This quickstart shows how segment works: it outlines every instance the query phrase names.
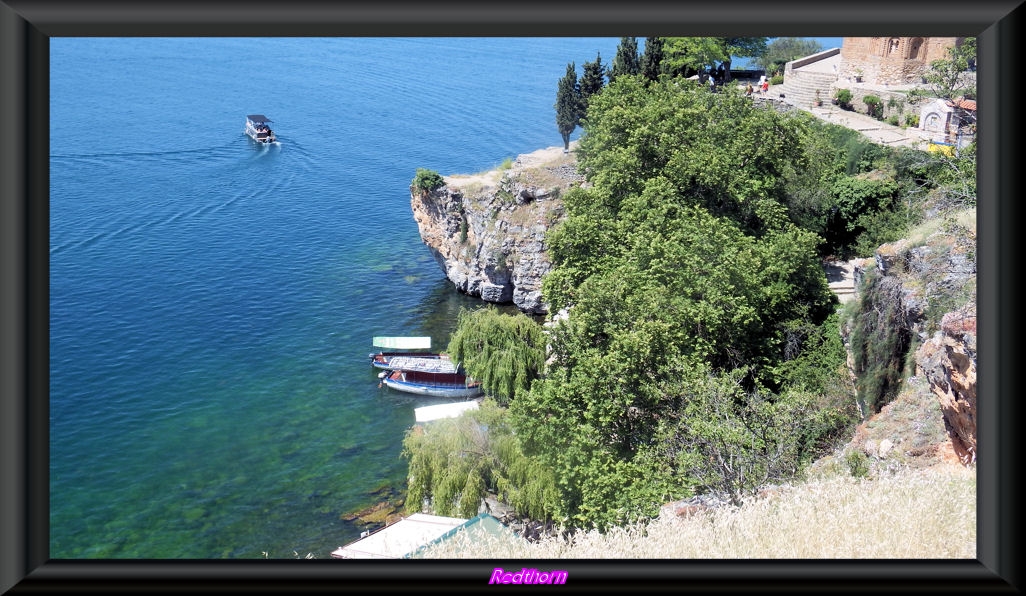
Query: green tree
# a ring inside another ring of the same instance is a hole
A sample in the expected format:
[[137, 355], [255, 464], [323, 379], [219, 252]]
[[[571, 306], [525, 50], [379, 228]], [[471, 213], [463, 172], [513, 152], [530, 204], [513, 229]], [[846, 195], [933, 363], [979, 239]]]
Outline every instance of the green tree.
[[662, 72], [663, 52], [664, 38], [658, 37], [646, 37], [639, 65], [641, 75], [646, 79], [652, 81], [658, 80], [659, 76]]
[[442, 187], [445, 183], [444, 178], [436, 171], [423, 168], [417, 168], [415, 175], [411, 183], [411, 188], [416, 191], [422, 194], [430, 192]]
[[555, 476], [536, 459], [524, 455], [519, 438], [508, 422], [507, 411], [486, 397], [477, 410], [467, 412], [455, 419], [444, 419], [411, 427], [404, 436], [402, 455], [408, 462], [408, 487], [405, 508], [412, 513], [421, 511], [426, 501], [429, 509], [440, 515], [458, 515], [469, 518], [477, 514], [481, 500], [487, 492], [495, 493], [519, 513], [540, 520], [551, 519], [558, 509]]
[[952, 47], [947, 49], [947, 58], [932, 61], [928, 70], [924, 77], [927, 88], [930, 95], [950, 101], [959, 98], [976, 98], [976, 79], [975, 75], [976, 53], [976, 38], [969, 37]]
[[450, 339], [447, 352], [454, 361], [460, 362], [470, 376], [481, 382], [485, 391], [494, 396], [500, 404], [506, 405], [520, 392], [528, 388], [531, 382], [541, 374], [544, 365], [545, 351], [545, 340], [540, 325], [524, 314], [507, 315], [490, 305], [485, 308], [474, 310], [461, 309], [457, 319], [457, 326]]
[[581, 113], [582, 117], [586, 113], [590, 98], [601, 91], [605, 84], [605, 69], [602, 63], [600, 53], [593, 62], [584, 62], [582, 75], [579, 83], [581, 99]]
[[726, 50], [726, 58], [722, 64], [724, 72], [724, 82], [732, 81], [730, 72], [733, 57], [746, 57], [757, 58], [763, 55], [767, 50], [768, 37], [730, 37], [726, 38], [721, 38]]
[[[603, 526], [650, 513], [667, 499], [685, 496], [703, 486], [715, 486], [713, 472], [743, 493], [754, 481], [794, 471], [817, 443], [811, 437], [827, 436], [830, 422], [797, 413], [811, 411], [811, 391], [826, 385], [838, 362], [807, 357], [824, 345], [814, 338], [835, 306], [817, 256], [818, 235], [797, 228], [788, 218], [788, 193], [814, 161], [805, 152], [815, 146], [805, 140], [812, 130], [806, 118], [754, 107], [738, 93], [712, 94], [668, 78], [646, 83], [642, 78], [620, 77], [592, 99], [579, 152], [579, 165], [592, 187], [567, 193], [566, 217], [547, 237], [554, 268], [543, 282], [543, 294], [554, 308], [568, 308], [569, 316], [549, 332], [550, 362], [545, 374], [512, 402], [509, 411], [525, 452], [553, 469], [558, 479], [560, 514], [574, 524]], [[709, 374], [738, 383], [733, 413], [702, 433], [706, 437], [722, 436], [721, 446], [683, 434], [700, 418], [715, 419], [717, 403], [695, 397]], [[721, 470], [707, 473], [674, 461], [685, 451], [697, 457], [745, 456], [754, 467], [767, 453], [782, 454], [779, 463], [732, 478]], [[690, 437], [692, 449], [674, 449], [671, 438]], [[834, 367], [821, 376], [814, 371], [820, 364]], [[672, 425], [687, 412], [685, 426]], [[693, 378], [689, 371], [709, 371]]]
[[620, 43], [618, 44], [617, 51], [607, 75], [610, 84], [613, 82], [617, 76], [624, 75], [635, 75], [640, 73], [641, 69], [640, 59], [637, 41], [636, 37], [621, 37]]
[[[816, 407], [816, 397], [808, 392], [793, 389], [777, 395], [761, 390], [745, 390], [743, 381], [746, 371], [737, 370], [716, 374], [701, 367], [683, 372], [666, 388], [679, 406], [669, 409], [661, 419], [658, 435], [665, 451], [664, 460], [675, 475], [690, 478], [700, 491], [726, 494], [735, 505], [741, 505], [745, 498], [767, 483], [789, 481], [801, 467], [821, 452], [819, 441], [824, 413]], [[843, 426], [849, 426], [854, 419], [849, 415]], [[837, 422], [828, 419], [828, 426], [837, 427]]]
[[662, 71], [674, 76], [691, 76], [695, 73], [699, 74], [700, 82], [705, 83], [709, 75], [717, 66], [730, 58], [727, 48], [723, 42], [723, 38], [705, 37], [669, 37], [665, 39], [663, 49], [664, 53]]
[[770, 42], [766, 46], [765, 52], [757, 57], [756, 63], [769, 74], [783, 71], [785, 64], [790, 61], [816, 53], [821, 51], [821, 45], [813, 39], [790, 37], [779, 37]]
[[580, 87], [578, 83], [575, 63], [571, 62], [567, 66], [565, 76], [559, 80], [555, 106], [557, 127], [562, 137], [564, 144], [564, 152], [568, 152], [569, 148], [570, 136], [580, 122], [582, 111], [582, 100]]

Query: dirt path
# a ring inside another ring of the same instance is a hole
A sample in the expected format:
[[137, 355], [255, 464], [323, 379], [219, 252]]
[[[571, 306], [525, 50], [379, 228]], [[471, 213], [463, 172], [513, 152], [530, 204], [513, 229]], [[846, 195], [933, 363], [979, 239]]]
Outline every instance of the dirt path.
[[[510, 169], [519, 170], [534, 168], [563, 160], [565, 156], [562, 146], [554, 146], [537, 150], [530, 153], [522, 154], [515, 158]], [[475, 174], [455, 174], [443, 177], [448, 185], [465, 188], [472, 185], [478, 185], [482, 187], [492, 187], [497, 186], [503, 174], [507, 171], [500, 168], [496, 168]], [[569, 144], [572, 152], [577, 145], [576, 141]]]

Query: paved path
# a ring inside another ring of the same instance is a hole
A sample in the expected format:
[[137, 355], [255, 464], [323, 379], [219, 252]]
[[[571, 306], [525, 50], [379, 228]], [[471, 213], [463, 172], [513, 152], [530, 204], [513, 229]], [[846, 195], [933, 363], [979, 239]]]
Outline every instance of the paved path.
[[876, 143], [891, 146], [907, 146], [925, 150], [931, 138], [931, 134], [913, 127], [904, 128], [898, 127], [857, 112], [843, 110], [839, 107], [826, 102], [822, 107], [808, 107], [794, 106], [808, 112], [825, 121], [859, 131]]
[[[839, 106], [834, 105], [827, 100], [822, 107], [794, 105], [779, 97], [784, 85], [771, 85], [765, 95], [757, 93], [753, 96], [757, 99], [762, 98], [773, 101], [778, 101], [810, 113], [825, 121], [856, 130], [878, 144], [893, 146], [906, 146], [925, 150], [933, 135], [917, 128], [900, 128], [859, 112], [842, 110]], [[737, 84], [743, 91], [746, 80], [739, 80]]]

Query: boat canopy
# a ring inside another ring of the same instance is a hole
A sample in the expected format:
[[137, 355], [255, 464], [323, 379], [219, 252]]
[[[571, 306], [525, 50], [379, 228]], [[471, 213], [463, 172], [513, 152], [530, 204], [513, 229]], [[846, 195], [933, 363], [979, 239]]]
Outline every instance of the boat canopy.
[[261, 114], [250, 114], [252, 115], [247, 115], [247, 119], [257, 124], [261, 124], [269, 122], [273, 122], [265, 116]]
[[431, 348], [431, 337], [373, 337], [373, 343], [374, 347], [404, 350], [413, 349], [427, 349]]
[[395, 356], [389, 360], [389, 367], [396, 370], [433, 373], [438, 374], [456, 374], [460, 372], [458, 366], [450, 360], [445, 358], [428, 358], [412, 356]]

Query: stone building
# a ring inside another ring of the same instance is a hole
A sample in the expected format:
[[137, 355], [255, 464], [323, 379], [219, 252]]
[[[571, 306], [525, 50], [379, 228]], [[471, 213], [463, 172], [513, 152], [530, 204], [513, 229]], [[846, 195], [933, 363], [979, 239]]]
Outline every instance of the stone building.
[[844, 37], [840, 52], [841, 58], [838, 70], [839, 77], [874, 85], [903, 85], [920, 83], [924, 74], [932, 61], [947, 58], [947, 49], [962, 43], [965, 38], [947, 37]]
[[841, 88], [849, 91], [851, 109], [864, 114], [868, 110], [862, 99], [870, 95], [877, 97], [884, 107], [878, 117], [884, 119], [896, 116], [900, 123], [918, 127], [922, 132], [952, 141], [956, 135], [962, 139], [973, 137], [975, 132], [970, 125], [975, 118], [975, 102], [963, 99], [959, 105], [948, 105], [943, 102], [916, 107], [907, 105], [907, 91], [921, 86], [932, 61], [949, 58], [948, 50], [964, 42], [966, 38], [946, 37], [844, 37], [841, 48], [833, 48], [789, 62], [785, 65], [784, 80], [778, 94], [782, 100], [793, 105], [808, 108], [830, 101]]

